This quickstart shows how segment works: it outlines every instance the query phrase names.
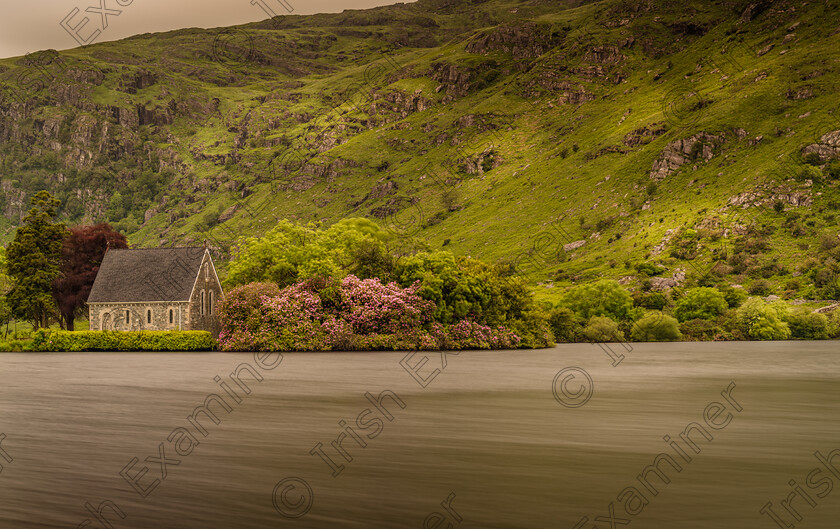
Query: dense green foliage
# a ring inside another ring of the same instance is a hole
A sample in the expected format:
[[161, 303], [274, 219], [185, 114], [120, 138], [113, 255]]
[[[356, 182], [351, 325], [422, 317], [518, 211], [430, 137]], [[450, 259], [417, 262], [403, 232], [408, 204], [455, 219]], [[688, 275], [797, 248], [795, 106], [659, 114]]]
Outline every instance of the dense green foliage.
[[372, 277], [387, 279], [391, 274], [394, 266], [393, 259], [387, 252], [385, 243], [392, 237], [372, 221], [361, 218], [343, 219], [325, 230], [313, 225], [302, 226], [283, 219], [262, 237], [251, 237], [243, 241], [230, 264], [224, 286], [232, 287], [254, 282], [270, 281], [281, 286], [286, 286], [314, 277], [342, 277], [351, 274], [364, 279]]
[[674, 314], [680, 322], [696, 319], [704, 319], [708, 320], [713, 319], [723, 314], [729, 306], [725, 297], [719, 290], [707, 287], [698, 287], [687, 291], [677, 302], [674, 310]]
[[618, 323], [606, 316], [592, 316], [583, 330], [583, 335], [591, 342], [620, 342], [625, 340], [624, 333], [619, 330]]
[[805, 310], [796, 310], [782, 316], [790, 329], [792, 338], [811, 340], [819, 340], [831, 338], [832, 330], [828, 317], [823, 314], [815, 313]]
[[31, 198], [32, 207], [6, 250], [6, 268], [12, 281], [12, 286], [7, 295], [7, 302], [14, 316], [30, 321], [35, 328], [48, 325], [48, 318], [56, 312], [56, 308], [52, 293], [53, 283], [60, 273], [62, 244], [67, 232], [65, 225], [54, 221], [60, 202], [45, 191], [41, 191]]
[[737, 321], [746, 336], [752, 339], [761, 340], [783, 340], [791, 337], [791, 331], [784, 319], [787, 309], [783, 304], [766, 302], [758, 298], [750, 298], [737, 309]]
[[636, 322], [633, 326], [631, 334], [631, 338], [635, 341], [645, 342], [660, 341], [679, 341], [682, 337], [680, 330], [679, 323], [676, 318], [657, 312], [647, 315]]
[[42, 329], [35, 333], [32, 342], [32, 350], [61, 352], [70, 351], [210, 351], [216, 349], [216, 343], [210, 332], [202, 331], [52, 331]]
[[578, 317], [587, 320], [594, 316], [606, 316], [616, 321], [635, 320], [639, 313], [634, 307], [633, 300], [629, 293], [616, 281], [608, 280], [603, 280], [590, 284], [582, 285], [571, 288], [562, 299], [561, 304], [575, 312]]

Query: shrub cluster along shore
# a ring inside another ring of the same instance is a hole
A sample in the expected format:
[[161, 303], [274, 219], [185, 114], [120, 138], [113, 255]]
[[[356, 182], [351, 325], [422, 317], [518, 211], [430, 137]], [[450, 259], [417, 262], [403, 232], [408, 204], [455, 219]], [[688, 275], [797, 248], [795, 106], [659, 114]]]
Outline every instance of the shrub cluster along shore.
[[648, 289], [629, 290], [611, 279], [571, 287], [554, 302], [536, 299], [533, 290], [508, 267], [446, 252], [395, 247], [394, 237], [366, 219], [347, 219], [324, 229], [312, 225], [300, 226], [283, 220], [263, 237], [244, 239], [224, 281], [226, 296], [219, 309], [222, 329], [217, 341], [207, 333], [115, 333], [38, 331], [33, 339], [0, 343], [0, 350], [118, 350], [318, 351], [484, 349], [538, 348], [573, 342], [827, 339], [840, 338], [840, 310], [823, 314], [779, 300], [751, 297], [743, 290], [726, 285], [692, 286], [659, 292]]

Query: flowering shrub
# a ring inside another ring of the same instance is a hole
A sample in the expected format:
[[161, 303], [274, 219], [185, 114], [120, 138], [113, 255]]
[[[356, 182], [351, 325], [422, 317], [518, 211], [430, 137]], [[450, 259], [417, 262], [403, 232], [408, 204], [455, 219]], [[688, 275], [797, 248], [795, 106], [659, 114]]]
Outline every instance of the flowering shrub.
[[339, 282], [323, 278], [296, 283], [281, 290], [272, 284], [254, 283], [232, 289], [225, 298], [220, 309], [222, 328], [219, 338], [220, 350], [309, 351], [346, 350], [422, 350], [512, 348], [520, 344], [520, 336], [502, 326], [491, 327], [465, 318], [449, 326], [431, 320], [436, 309], [435, 302], [424, 299], [418, 294], [419, 283], [404, 288], [395, 283], [384, 284], [376, 279], [360, 279], [351, 275]]
[[404, 289], [395, 283], [384, 284], [375, 279], [361, 280], [350, 274], [341, 283], [341, 309], [344, 317], [352, 326], [354, 333], [362, 335], [376, 333], [394, 334], [408, 332], [429, 323], [436, 307], [434, 302], [422, 299], [417, 293], [419, 283]]
[[263, 330], [262, 305], [262, 298], [279, 295], [280, 290], [275, 283], [251, 283], [246, 285], [234, 288], [227, 293], [219, 308], [219, 313], [222, 324], [222, 329], [218, 338], [219, 348], [226, 351], [247, 350], [263, 350], [257, 346], [260, 334]]
[[448, 333], [451, 340], [451, 349], [502, 349], [513, 348], [519, 345], [520, 339], [517, 335], [501, 326], [494, 329], [488, 326], [484, 325], [468, 320], [461, 320], [450, 328]]

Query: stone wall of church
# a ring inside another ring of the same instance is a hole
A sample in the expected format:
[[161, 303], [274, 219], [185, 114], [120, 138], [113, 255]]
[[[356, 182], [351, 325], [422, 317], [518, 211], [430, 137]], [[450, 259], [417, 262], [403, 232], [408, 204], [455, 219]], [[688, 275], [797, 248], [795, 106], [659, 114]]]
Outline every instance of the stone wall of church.
[[178, 330], [188, 330], [189, 307], [187, 302], [147, 302], [145, 303], [97, 303], [89, 304], [89, 312], [90, 330], [107, 330], [128, 331], [151, 330], [159, 331]]

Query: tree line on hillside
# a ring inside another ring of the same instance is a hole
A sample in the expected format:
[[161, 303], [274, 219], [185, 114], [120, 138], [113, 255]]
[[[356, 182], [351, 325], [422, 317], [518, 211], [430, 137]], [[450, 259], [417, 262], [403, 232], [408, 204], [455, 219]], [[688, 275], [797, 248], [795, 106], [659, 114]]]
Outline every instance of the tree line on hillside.
[[0, 253], [0, 324], [8, 328], [9, 322], [14, 319], [29, 321], [35, 329], [48, 326], [56, 320], [62, 329], [73, 330], [75, 319], [81, 315], [100, 265], [107, 248], [128, 248], [127, 241], [124, 235], [115, 231], [107, 224], [67, 227], [56, 219], [61, 202], [46, 191], [40, 191], [31, 198], [31, 208], [16, 231], [14, 239]]

